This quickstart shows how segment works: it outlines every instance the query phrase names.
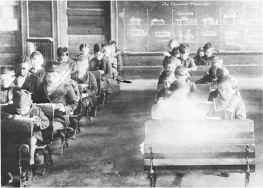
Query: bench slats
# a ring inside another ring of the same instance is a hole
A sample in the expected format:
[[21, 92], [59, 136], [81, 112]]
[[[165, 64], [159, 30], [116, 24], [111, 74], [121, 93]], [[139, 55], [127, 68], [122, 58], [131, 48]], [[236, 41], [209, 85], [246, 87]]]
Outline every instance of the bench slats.
[[[244, 173], [245, 170], [246, 172], [246, 165], [225, 165], [209, 166], [205, 165], [204, 167], [203, 165], [193, 166], [189, 165], [185, 166], [179, 166], [171, 165], [169, 166], [154, 166], [154, 170], [172, 170], [178, 172], [184, 173], [189, 172], [187, 173], [198, 172], [206, 172], [211, 173], [215, 172], [215, 171], [219, 173], [219, 172], [238, 173]], [[250, 172], [255, 172], [255, 165], [251, 164], [253, 165], [249, 165], [250, 169]], [[149, 165], [146, 166], [144, 166], [144, 170], [147, 171], [151, 170]]]
[[[154, 154], [163, 153], [168, 151], [170, 153], [191, 153], [194, 151], [198, 152], [199, 153], [217, 153], [222, 152], [222, 153], [226, 152], [229, 153], [233, 152], [234, 153], [245, 152], [246, 150], [246, 145], [224, 145], [226, 144], [218, 145], [216, 147], [212, 144], [192, 145], [183, 145], [183, 146], [163, 144], [145, 144], [144, 148], [144, 152], [145, 154], [150, 153], [150, 148], [151, 146], [154, 153]], [[249, 153], [251, 153], [255, 152], [255, 146], [253, 145], [248, 145], [249, 147]]]
[[201, 171], [203, 172], [208, 170], [219, 172], [244, 172], [247, 168], [247, 146], [248, 148], [248, 163], [252, 173], [255, 171], [255, 156], [254, 133], [254, 122], [251, 120], [180, 120], [173, 121], [163, 120], [150, 120], [145, 123], [144, 161], [144, 169], [149, 171], [151, 159], [151, 150], [153, 153], [153, 166], [154, 170], [162, 170], [193, 171]]
[[[153, 162], [154, 166], [165, 166], [174, 165], [178, 166], [187, 165], [195, 166], [202, 165], [240, 165], [245, 165], [246, 163], [246, 158], [230, 158], [206, 159], [198, 159], [192, 158], [191, 160], [187, 159], [153, 159]], [[252, 158], [248, 160], [249, 162], [249, 164], [255, 164], [255, 160], [256, 159]], [[150, 159], [145, 159], [144, 162], [145, 165], [150, 165]]]
[[[219, 153], [208, 153], [200, 152], [202, 153], [196, 152], [189, 152], [187, 153], [154, 153], [154, 159], [211, 159], [216, 159], [235, 158], [246, 158], [246, 153], [244, 152], [239, 152]], [[255, 158], [255, 153], [253, 152], [254, 153], [249, 153], [248, 157], [251, 158]], [[150, 159], [150, 153], [146, 153], [144, 157], [146, 159]]]

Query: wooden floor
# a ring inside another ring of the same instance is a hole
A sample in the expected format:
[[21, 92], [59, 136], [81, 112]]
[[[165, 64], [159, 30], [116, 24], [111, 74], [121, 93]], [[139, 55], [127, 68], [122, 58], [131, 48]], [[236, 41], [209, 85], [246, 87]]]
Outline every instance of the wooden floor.
[[[139, 145], [144, 139], [144, 122], [150, 118], [150, 109], [154, 101], [155, 92], [150, 90], [146, 91], [139, 91], [123, 90], [119, 96], [115, 96], [105, 106], [92, 121], [85, 126], [81, 126], [81, 133], [77, 136], [76, 140], [69, 140], [69, 146], [61, 157], [59, 154], [60, 150], [60, 141], [56, 141], [52, 145], [54, 164], [48, 167], [47, 174], [44, 176], [39, 175], [42, 169], [41, 165], [34, 173], [34, 175], [32, 187], [135, 187], [149, 187], [149, 180], [143, 170], [143, 155], [141, 154]], [[162, 186], [169, 187], [173, 186], [192, 187], [239, 187], [244, 186], [245, 180], [245, 174], [232, 174], [227, 178], [211, 174], [187, 174], [183, 177], [177, 177], [171, 172], [167, 172], [158, 176], [157, 186]], [[262, 187], [263, 168], [262, 117], [262, 90], [252, 90], [242, 89], [241, 94], [246, 103], [248, 118], [254, 120], [255, 124], [256, 160], [256, 173], [251, 174], [250, 182], [250, 186], [255, 187]], [[86, 121], [82, 120], [82, 124]]]

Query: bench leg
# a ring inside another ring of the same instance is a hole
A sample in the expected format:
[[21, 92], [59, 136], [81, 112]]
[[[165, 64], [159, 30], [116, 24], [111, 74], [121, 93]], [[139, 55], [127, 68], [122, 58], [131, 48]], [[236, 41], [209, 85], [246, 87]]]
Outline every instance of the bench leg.
[[246, 188], [249, 184], [250, 172], [250, 171], [251, 170], [247, 170], [245, 173], [245, 186]]
[[150, 187], [155, 187], [156, 185], [156, 175], [152, 169], [150, 172]]
[[246, 148], [246, 160], [247, 158], [246, 164], [247, 170], [246, 168], [245, 177], [245, 187], [247, 187], [249, 183], [250, 173], [250, 169], [248, 161], [249, 147], [248, 145]]

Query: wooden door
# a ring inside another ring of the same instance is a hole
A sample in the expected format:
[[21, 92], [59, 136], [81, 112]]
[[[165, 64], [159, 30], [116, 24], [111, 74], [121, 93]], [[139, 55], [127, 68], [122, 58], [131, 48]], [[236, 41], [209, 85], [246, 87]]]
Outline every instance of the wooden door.
[[4, 1], [0, 1], [0, 66], [5, 65], [15, 65], [18, 57], [20, 56], [22, 51], [21, 32], [21, 16], [20, 1], [13, 1], [8, 0]]

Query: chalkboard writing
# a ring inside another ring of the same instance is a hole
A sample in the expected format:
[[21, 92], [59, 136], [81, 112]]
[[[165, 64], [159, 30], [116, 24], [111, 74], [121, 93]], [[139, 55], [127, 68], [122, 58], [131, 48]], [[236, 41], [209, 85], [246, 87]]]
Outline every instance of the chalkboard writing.
[[209, 41], [215, 46], [215, 50], [220, 51], [262, 51], [262, 2], [258, 1], [249, 2], [239, 1], [162, 1], [117, 1], [118, 10], [118, 44], [124, 51], [139, 52], [153, 52], [166, 51], [169, 40], [174, 39], [181, 43], [187, 43], [191, 46], [191, 51], [195, 51]]

